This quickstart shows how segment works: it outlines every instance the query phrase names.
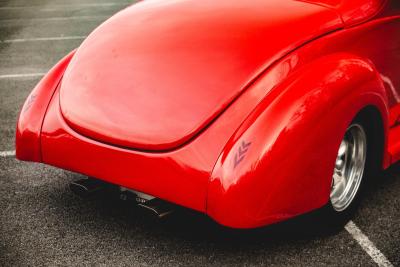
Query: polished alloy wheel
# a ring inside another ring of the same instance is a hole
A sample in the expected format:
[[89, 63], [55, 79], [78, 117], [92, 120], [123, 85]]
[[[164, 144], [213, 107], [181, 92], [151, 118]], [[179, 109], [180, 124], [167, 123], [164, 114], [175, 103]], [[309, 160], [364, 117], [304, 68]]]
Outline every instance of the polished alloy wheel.
[[347, 209], [354, 199], [359, 189], [363, 176], [365, 166], [367, 149], [367, 139], [366, 134], [362, 126], [358, 124], [352, 124], [347, 130], [345, 135], [340, 145], [336, 161], [332, 182], [330, 197], [331, 203], [334, 209], [339, 212]]

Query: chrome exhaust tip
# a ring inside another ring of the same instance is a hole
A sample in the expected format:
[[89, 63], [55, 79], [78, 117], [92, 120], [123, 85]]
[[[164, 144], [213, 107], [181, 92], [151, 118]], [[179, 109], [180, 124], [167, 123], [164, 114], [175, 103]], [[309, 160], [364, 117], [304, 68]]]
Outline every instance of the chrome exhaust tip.
[[138, 207], [142, 208], [149, 212], [156, 217], [161, 219], [173, 213], [176, 208], [176, 206], [171, 203], [165, 201], [150, 195], [137, 191], [121, 187], [120, 188], [120, 200], [127, 200], [134, 199]]
[[94, 179], [90, 178], [86, 178], [88, 179], [83, 179], [72, 182], [69, 186], [72, 192], [79, 196], [83, 198], [87, 198], [92, 196], [100, 192], [105, 189], [105, 183], [99, 180]]
[[157, 217], [161, 219], [173, 213], [175, 209], [174, 205], [160, 199], [155, 198], [153, 199], [148, 201], [142, 202], [138, 202], [138, 206], [145, 209], [150, 212]]
[[[136, 203], [140, 207], [150, 212], [150, 214], [158, 218], [163, 218], [169, 215], [174, 212], [176, 206], [173, 204], [144, 193], [128, 189], [123, 187], [119, 187], [119, 196], [120, 200]], [[69, 186], [71, 191], [82, 198], [88, 198], [93, 196], [103, 191], [107, 188], [107, 183], [97, 179], [91, 178], [85, 178], [87, 179], [82, 179], [72, 182]]]

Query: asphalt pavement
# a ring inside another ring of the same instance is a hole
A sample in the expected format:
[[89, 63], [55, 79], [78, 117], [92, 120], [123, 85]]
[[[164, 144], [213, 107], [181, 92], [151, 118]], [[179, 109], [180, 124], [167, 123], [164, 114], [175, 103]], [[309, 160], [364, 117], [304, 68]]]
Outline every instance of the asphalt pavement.
[[13, 155], [16, 118], [23, 102], [42, 75], [67, 53], [77, 47], [94, 28], [111, 16], [132, 2], [122, 0], [0, 0], [0, 266], [162, 266], [378, 266], [379, 258], [368, 250], [378, 251], [392, 266], [400, 266], [400, 165], [396, 165], [384, 173], [375, 186], [368, 191], [353, 221], [354, 225], [363, 233], [364, 242], [355, 234], [344, 229], [334, 234], [313, 232], [307, 225], [307, 220], [298, 219], [257, 231], [245, 232], [229, 231], [220, 227], [205, 216], [186, 210], [180, 210], [164, 220], [157, 220], [128, 202], [120, 200], [112, 194], [105, 193], [88, 200], [82, 199], [72, 194], [67, 186], [71, 181], [79, 179], [81, 175], [39, 164], [20, 162]]

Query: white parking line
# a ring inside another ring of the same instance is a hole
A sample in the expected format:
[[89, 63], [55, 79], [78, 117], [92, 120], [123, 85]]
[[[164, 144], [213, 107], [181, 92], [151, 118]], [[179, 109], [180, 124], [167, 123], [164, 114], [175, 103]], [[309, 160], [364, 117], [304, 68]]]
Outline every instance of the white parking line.
[[59, 21], [78, 20], [104, 20], [110, 17], [111, 16], [69, 16], [67, 17], [57, 17], [37, 18], [26, 18], [6, 19], [0, 19], [0, 22], [4, 23], [9, 22], [28, 21]]
[[81, 40], [86, 38], [86, 36], [61, 36], [59, 37], [51, 37], [33, 38], [26, 38], [16, 39], [0, 40], [0, 43], [18, 43], [25, 42], [44, 41], [52, 41], [71, 40]]
[[69, 8], [86, 7], [102, 7], [119, 6], [123, 6], [128, 4], [130, 3], [80, 3], [82, 4], [78, 4], [58, 5], [50, 5], [45, 8], [45, 9], [41, 6], [12, 6], [0, 7], [0, 10], [12, 10], [25, 9], [40, 8], [40, 10], [45, 10], [45, 11]]
[[367, 236], [363, 234], [363, 233], [357, 226], [354, 222], [350, 221], [345, 227], [345, 228], [350, 234], [358, 243], [362, 248], [373, 260], [378, 266], [383, 267], [394, 267], [394, 265], [389, 261], [387, 259], [378, 248], [377, 249], [373, 242], [371, 242]]
[[35, 78], [44, 76], [47, 73], [27, 73], [25, 74], [8, 74], [0, 75], [0, 79], [10, 79], [27, 78]]
[[1, 158], [14, 157], [15, 155], [15, 151], [0, 151], [0, 156]]

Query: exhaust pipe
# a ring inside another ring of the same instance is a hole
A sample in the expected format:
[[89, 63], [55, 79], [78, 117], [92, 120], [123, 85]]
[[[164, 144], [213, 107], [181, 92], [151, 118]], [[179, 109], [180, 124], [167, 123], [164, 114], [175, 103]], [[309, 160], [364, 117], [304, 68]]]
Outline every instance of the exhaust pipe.
[[[138, 206], [145, 209], [155, 216], [159, 218], [163, 218], [168, 215], [172, 213], [175, 209], [174, 205], [170, 203], [146, 194], [136, 191], [121, 187], [119, 189], [119, 196], [121, 200], [128, 201], [132, 200], [137, 203]], [[83, 198], [87, 198], [99, 193], [105, 190], [108, 185], [103, 181], [91, 178], [88, 178], [75, 181], [70, 184], [70, 188], [72, 192], [79, 196]]]
[[142, 202], [138, 202], [138, 206], [143, 208], [151, 212], [152, 214], [161, 219], [169, 215], [174, 212], [175, 208], [173, 205], [165, 201], [155, 198], [154, 199], [147, 201]]
[[150, 195], [137, 191], [136, 191], [122, 187], [120, 187], [120, 200], [127, 200], [134, 199], [138, 206], [148, 211], [153, 215], [160, 219], [165, 217], [170, 214], [175, 210], [176, 206], [170, 203], [154, 197]]
[[79, 196], [83, 198], [87, 198], [96, 194], [100, 192], [104, 189], [105, 189], [105, 183], [99, 180], [90, 178], [86, 178], [88, 179], [83, 179], [75, 181], [70, 184], [70, 188], [72, 192]]

